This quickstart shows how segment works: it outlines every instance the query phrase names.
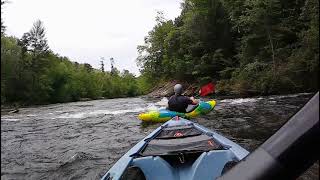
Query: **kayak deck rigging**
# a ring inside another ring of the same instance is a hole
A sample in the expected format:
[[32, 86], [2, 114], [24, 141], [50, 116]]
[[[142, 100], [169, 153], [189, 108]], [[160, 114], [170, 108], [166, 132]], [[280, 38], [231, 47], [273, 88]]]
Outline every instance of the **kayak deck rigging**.
[[184, 153], [201, 152], [213, 150], [223, 150], [224, 148], [223, 146], [211, 137], [197, 129], [192, 124], [185, 126], [179, 126], [163, 127], [156, 136], [148, 140], [145, 147], [137, 153], [141, 156], [150, 156], [171, 155], [178, 155]]
[[179, 117], [179, 120], [171, 120], [158, 128], [126, 153], [105, 175], [102, 179], [108, 180], [109, 179], [130, 179], [130, 176], [139, 177], [142, 179], [160, 180], [165, 179], [169, 180], [178, 179], [214, 179], [218, 177], [229, 168], [245, 157], [248, 152], [236, 144], [213, 131], [211, 131], [197, 124]]

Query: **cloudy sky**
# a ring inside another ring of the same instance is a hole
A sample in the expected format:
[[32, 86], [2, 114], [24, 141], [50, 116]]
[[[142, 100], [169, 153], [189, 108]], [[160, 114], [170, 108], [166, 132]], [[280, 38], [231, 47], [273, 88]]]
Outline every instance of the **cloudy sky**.
[[155, 18], [159, 10], [164, 12], [166, 19], [173, 19], [179, 15], [181, 11], [180, 4], [183, 0], [91, 0], [87, 1], [83, 0], [9, 0], [2, 10], [2, 17], [7, 28], [6, 34], [15, 36], [21, 38], [22, 34], [30, 30], [34, 22], [38, 19], [44, 22], [46, 30], [46, 34], [50, 48], [56, 53], [68, 57], [73, 61], [90, 63], [94, 68], [99, 68], [100, 60], [101, 56], [105, 58], [105, 69], [110, 70], [110, 57], [114, 58], [116, 67], [121, 70], [126, 69], [138, 75], [139, 71], [135, 61], [137, 54], [137, 45], [142, 45], [145, 37], [155, 24]]

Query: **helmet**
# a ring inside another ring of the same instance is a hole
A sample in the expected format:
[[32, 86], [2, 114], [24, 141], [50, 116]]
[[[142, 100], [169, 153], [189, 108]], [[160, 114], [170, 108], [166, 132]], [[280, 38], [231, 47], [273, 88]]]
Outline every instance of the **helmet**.
[[182, 89], [183, 91], [182, 86], [181, 84], [176, 84], [174, 87], [174, 92], [177, 94], [182, 94]]

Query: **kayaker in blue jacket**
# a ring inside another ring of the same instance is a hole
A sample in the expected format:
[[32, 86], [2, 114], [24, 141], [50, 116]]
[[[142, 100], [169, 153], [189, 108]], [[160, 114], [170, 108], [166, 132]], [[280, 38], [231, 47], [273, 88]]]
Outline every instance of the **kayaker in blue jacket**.
[[184, 96], [182, 95], [183, 89], [181, 84], [177, 84], [174, 86], [174, 90], [175, 94], [169, 98], [168, 104], [168, 108], [170, 111], [174, 111], [178, 112], [185, 113], [188, 106], [189, 105], [196, 105], [198, 104], [198, 100], [197, 100], [193, 97]]

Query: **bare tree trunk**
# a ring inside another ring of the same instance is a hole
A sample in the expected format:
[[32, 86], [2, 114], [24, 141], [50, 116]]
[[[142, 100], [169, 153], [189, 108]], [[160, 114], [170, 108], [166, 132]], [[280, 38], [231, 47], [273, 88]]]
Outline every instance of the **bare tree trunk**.
[[[5, 72], [5, 68], [3, 68], [2, 70], [1, 68], [1, 95], [4, 95], [2, 96], [1, 97], [1, 104], [6, 102], [6, 80], [5, 76], [6, 78]], [[3, 62], [3, 66], [5, 65]], [[2, 68], [2, 66], [0, 67]]]
[[275, 75], [276, 69], [275, 54], [274, 50], [273, 41], [271, 36], [269, 27], [267, 27], [267, 32], [268, 36], [271, 49], [272, 53], [273, 67], [273, 71]]

